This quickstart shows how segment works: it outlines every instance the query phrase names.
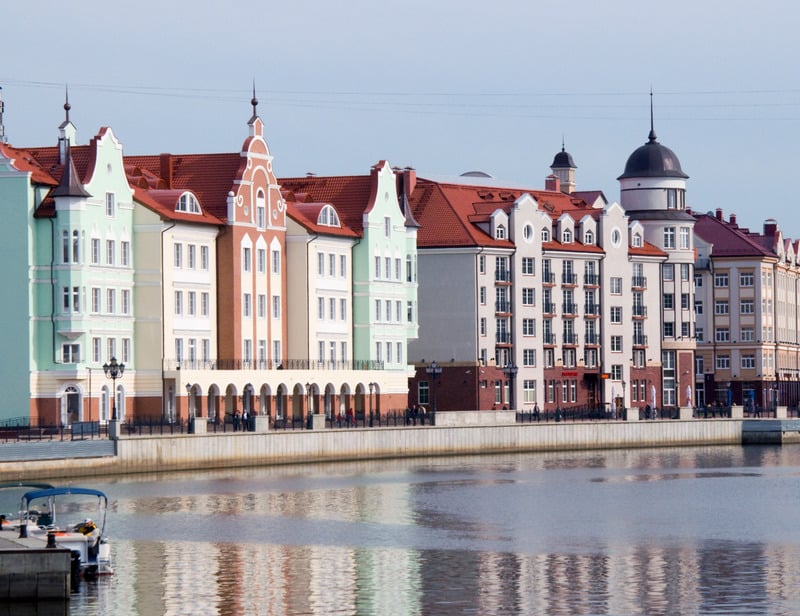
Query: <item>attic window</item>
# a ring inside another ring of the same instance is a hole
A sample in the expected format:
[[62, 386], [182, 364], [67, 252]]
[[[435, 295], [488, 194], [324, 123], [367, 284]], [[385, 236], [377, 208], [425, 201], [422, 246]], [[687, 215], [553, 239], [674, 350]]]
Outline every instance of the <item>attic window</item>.
[[595, 244], [594, 243], [594, 239], [593, 232], [591, 231], [585, 231], [584, 234], [584, 244], [589, 245]]
[[501, 240], [506, 239], [506, 230], [504, 226], [500, 225], [496, 228], [495, 233], [495, 239]]
[[573, 239], [572, 231], [567, 229], [563, 231], [562, 236], [562, 243], [567, 244], [568, 244], [572, 243]]
[[642, 247], [642, 238], [641, 234], [637, 233], [634, 233], [632, 240], [632, 246], [637, 248]]
[[333, 207], [329, 205], [325, 205], [320, 212], [317, 220], [317, 224], [324, 226], [340, 227], [340, 222], [337, 214]]
[[543, 229], [541, 233], [541, 238], [542, 242], [549, 242], [550, 240], [550, 231], [547, 229]]
[[201, 214], [199, 203], [193, 194], [186, 192], [181, 195], [176, 203], [175, 210], [181, 212], [185, 212], [197, 214]]

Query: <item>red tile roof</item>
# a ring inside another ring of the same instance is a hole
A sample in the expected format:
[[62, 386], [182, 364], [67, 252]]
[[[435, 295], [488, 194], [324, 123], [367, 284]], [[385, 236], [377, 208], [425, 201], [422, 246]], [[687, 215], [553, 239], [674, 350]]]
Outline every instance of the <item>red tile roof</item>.
[[0, 151], [4, 157], [10, 159], [13, 166], [21, 172], [30, 172], [34, 183], [55, 186], [60, 178], [60, 174], [57, 178], [47, 171], [35, 157], [27, 150], [16, 148], [9, 145], [0, 143]]
[[712, 245], [711, 257], [776, 257], [775, 253], [768, 247], [774, 238], [766, 238], [761, 235], [743, 232], [736, 227], [712, 215], [704, 214], [694, 214], [695, 222], [694, 230], [696, 235]]
[[323, 208], [329, 204], [323, 203], [299, 203], [287, 200], [287, 214], [296, 222], [305, 228], [308, 232], [321, 235], [335, 236], [356, 238], [360, 235], [342, 223], [342, 226], [338, 227], [317, 224], [319, 214]]
[[349, 228], [359, 236], [363, 234], [363, 216], [371, 202], [373, 187], [372, 177], [368, 175], [360, 176], [311, 176], [300, 178], [282, 178], [277, 181], [285, 192], [287, 202], [302, 202], [307, 201], [332, 204], [337, 212], [343, 225]]

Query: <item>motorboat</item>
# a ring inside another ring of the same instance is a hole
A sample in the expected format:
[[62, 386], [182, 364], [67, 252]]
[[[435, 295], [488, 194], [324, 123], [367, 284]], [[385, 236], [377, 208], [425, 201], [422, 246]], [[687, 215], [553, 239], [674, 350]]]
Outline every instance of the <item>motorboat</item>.
[[51, 489], [56, 487], [48, 483], [40, 482], [6, 482], [0, 484], [0, 530], [5, 531], [18, 531], [20, 522], [19, 509], [20, 498], [23, 493], [36, 489]]
[[[72, 551], [73, 558], [78, 560], [76, 567], [81, 575], [88, 578], [114, 573], [110, 555], [110, 545], [105, 535], [105, 528], [108, 498], [102, 491], [90, 488], [70, 487], [51, 487], [27, 491], [21, 498], [19, 520], [19, 536], [40, 539], [46, 546], [67, 548]], [[67, 520], [72, 514], [79, 519]], [[91, 507], [93, 518], [87, 515]]]

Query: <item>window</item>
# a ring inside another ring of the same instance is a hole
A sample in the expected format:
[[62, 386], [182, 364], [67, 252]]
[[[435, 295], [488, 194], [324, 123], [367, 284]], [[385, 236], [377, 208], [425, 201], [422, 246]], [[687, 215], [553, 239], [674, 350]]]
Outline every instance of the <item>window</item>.
[[80, 361], [80, 344], [62, 344], [62, 362], [66, 364], [79, 363]]
[[741, 369], [755, 369], [756, 364], [756, 360], [755, 355], [751, 354], [742, 355], [741, 360]]
[[340, 277], [345, 278], [347, 277], [347, 256], [345, 255], [340, 255]]
[[115, 263], [115, 240], [106, 240], [106, 264], [112, 267]]
[[611, 336], [611, 352], [622, 352], [622, 336], [616, 335]]
[[183, 291], [175, 291], [175, 315], [181, 315], [183, 311]]
[[413, 312], [413, 307], [414, 305], [412, 301], [407, 301], [407, 320], [409, 323], [413, 323], [414, 319]]
[[69, 234], [67, 230], [62, 231], [62, 263], [69, 263], [70, 259], [70, 249]]
[[202, 358], [203, 362], [208, 362], [210, 359], [210, 339], [202, 339]]
[[262, 318], [262, 319], [267, 317], [267, 302], [265, 294], [259, 294], [257, 300], [257, 314], [258, 318]]
[[181, 243], [174, 243], [174, 267], [178, 269], [182, 268], [182, 256], [183, 252]]
[[115, 197], [114, 193], [106, 193], [106, 217], [113, 217], [115, 214]]
[[252, 302], [251, 297], [252, 297], [250, 293], [243, 293], [243, 300], [242, 304], [243, 314], [244, 318], [250, 318], [252, 314]]
[[257, 198], [256, 211], [256, 224], [259, 229], [264, 229], [266, 226], [266, 210], [262, 194], [259, 194]]
[[522, 322], [523, 336], [535, 336], [536, 334], [535, 319], [529, 318], [524, 318]]
[[754, 275], [751, 271], [747, 273], [740, 273], [740, 282], [739, 280], [740, 287], [754, 287]]
[[610, 323], [622, 323], [622, 306], [611, 306], [610, 309]]
[[584, 244], [589, 245], [593, 245], [594, 243], [594, 235], [592, 231], [588, 230], [584, 232], [583, 237]]
[[[130, 298], [130, 290], [124, 288], [121, 292], [121, 312], [125, 315], [129, 315], [131, 311]], [[193, 294], [190, 294], [190, 298], [193, 299]]]
[[699, 327], [697, 328], [696, 329], [696, 340], [702, 342], [704, 339], [704, 329]]
[[402, 278], [402, 260], [399, 258], [395, 258], [395, 280], [400, 281]]
[[621, 380], [623, 372], [622, 371], [622, 364], [611, 364], [611, 380]]
[[615, 295], [622, 295], [622, 277], [610, 277], [610, 294]]
[[725, 327], [719, 327], [715, 329], [715, 342], [729, 342], [730, 338], [730, 333], [729, 328]]
[[321, 211], [318, 217], [317, 223], [321, 225], [328, 226], [339, 227], [340, 223], [337, 212], [329, 205], [325, 205]]
[[101, 257], [100, 252], [100, 239], [96, 238], [91, 238], [91, 263], [96, 265], [100, 264]]
[[740, 303], [740, 312], [743, 314], [754, 314], [754, 300], [742, 300]]
[[527, 367], [536, 367], [536, 349], [523, 349], [523, 365]]
[[201, 255], [201, 269], [205, 271], [209, 270], [209, 250], [208, 246], [202, 246], [200, 251]]
[[524, 379], [523, 382], [523, 402], [525, 403], [532, 404], [536, 403], [536, 381], [531, 379]]
[[324, 253], [317, 253], [317, 272], [319, 276], [324, 276], [325, 270], [325, 257]]
[[391, 235], [391, 218], [387, 216], [388, 217], [384, 217], [384, 225], [385, 237], [390, 239]]
[[725, 315], [729, 314], [729, 305], [728, 301], [718, 300], [715, 303], [715, 315]]
[[530, 243], [533, 239], [534, 229], [530, 224], [526, 224], [523, 228], [523, 238], [526, 242]]
[[664, 338], [674, 338], [674, 322], [664, 322], [663, 326]]
[[698, 354], [695, 358], [695, 375], [704, 375], [704, 357]]
[[374, 259], [375, 273], [375, 277], [376, 279], [380, 279], [381, 275], [381, 259], [379, 256], [375, 256]]
[[251, 247], [243, 247], [242, 256], [243, 261], [242, 266], [244, 272], [250, 272], [251, 270], [252, 259], [251, 254]]
[[483, 286], [479, 288], [479, 296], [481, 306], [486, 304], [486, 288], [487, 287]]
[[92, 337], [92, 361], [96, 363], [101, 362], [102, 358], [102, 342], [100, 337]]
[[266, 273], [266, 250], [263, 248], [258, 248], [256, 253], [257, 257], [257, 273]]
[[725, 370], [730, 368], [730, 356], [726, 354], [724, 355], [717, 355], [715, 365], [716, 369], [721, 370]]
[[124, 267], [130, 267], [130, 241], [121, 241], [121, 265]]
[[80, 287], [74, 286], [72, 289], [72, 308], [73, 312], [80, 312]]
[[725, 288], [729, 286], [729, 278], [727, 273], [715, 273], [714, 278], [714, 287]]
[[502, 225], [498, 225], [498, 226], [495, 231], [495, 239], [501, 240], [506, 238], [506, 228]]
[[80, 263], [80, 243], [79, 232], [75, 229], [72, 234], [72, 263]]
[[65, 286], [62, 290], [62, 308], [64, 312], [68, 312], [70, 307], [70, 288]]
[[279, 295], [272, 295], [272, 319], [279, 319], [281, 316], [281, 299]]
[[640, 233], [634, 233], [632, 239], [632, 246], [638, 248], [642, 247], [642, 237]]
[[176, 211], [200, 214], [200, 208], [196, 198], [192, 194], [187, 192], [181, 195], [176, 203], [175, 208]]
[[318, 297], [318, 320], [324, 320], [325, 316], [325, 302], [324, 298], [320, 297], [319, 299]]
[[91, 289], [91, 311], [94, 313], [100, 313], [102, 308], [101, 307], [101, 289], [96, 287]]
[[549, 242], [550, 240], [550, 231], [547, 229], [542, 229], [541, 236], [541, 241], [544, 242]]
[[690, 306], [690, 295], [687, 293], [682, 293], [681, 296], [681, 308], [684, 310], [688, 310]]
[[572, 243], [572, 237], [573, 239], [572, 231], [568, 229], [563, 231], [562, 236], [562, 243], [567, 244]]
[[535, 261], [534, 257], [522, 257], [522, 275], [534, 275]]
[[330, 277], [335, 277], [336, 273], [336, 254], [330, 254], [328, 259], [329, 263], [328, 273]]
[[110, 337], [107, 341], [107, 357], [116, 357], [116, 339]]
[[385, 257], [384, 262], [385, 265], [384, 270], [384, 275], [387, 280], [392, 278], [391, 277], [391, 258], [389, 257]]
[[695, 300], [694, 306], [695, 308], [695, 313], [699, 315], [703, 314], [703, 304], [702, 300]]
[[690, 228], [686, 227], [680, 227], [679, 232], [679, 245], [681, 249], [690, 249]]
[[122, 362], [125, 363], [129, 362], [131, 357], [131, 340], [128, 338], [122, 338]]
[[187, 252], [188, 268], [192, 270], [196, 269], [196, 245], [190, 243], [187, 247]]
[[673, 264], [665, 263], [662, 267], [663, 276], [663, 280], [668, 281], [674, 281], [674, 268]]
[[[340, 320], [347, 320], [347, 300], [344, 298], [340, 298], [340, 308], [339, 312]], [[401, 303], [397, 301], [398, 307], [398, 320], [400, 317], [401, 312], [400, 307]]]
[[[336, 318], [336, 298], [329, 298], [329, 319], [333, 322]], [[387, 300], [387, 314], [391, 303]], [[391, 319], [387, 317], [387, 321]]]
[[209, 292], [201, 292], [201, 316], [209, 316]]
[[741, 342], [751, 342], [755, 340], [755, 332], [754, 328], [750, 327], [744, 327], [740, 329]]
[[[485, 255], [480, 255], [479, 258], [479, 273], [481, 274], [485, 274], [486, 270], [486, 259]], [[410, 257], [408, 257], [408, 264], [410, 267]], [[408, 281], [410, 281], [410, 275], [409, 273]]]
[[[281, 270], [281, 265], [280, 250], [272, 250], [272, 274], [280, 274]], [[277, 341], [279, 346], [278, 347], [280, 350], [280, 341]], [[272, 343], [275, 344], [275, 341]]]
[[685, 321], [681, 323], [681, 336], [685, 338], [687, 338], [691, 337], [690, 328], [690, 323]]
[[665, 249], [675, 249], [675, 227], [665, 227], [664, 230], [663, 241]]
[[386, 322], [391, 322], [392, 320], [392, 314], [391, 310], [392, 304], [391, 300], [386, 300], [385, 303], [385, 318]]
[[663, 308], [666, 310], [674, 310], [674, 294], [670, 293], [665, 293], [663, 296]]
[[522, 305], [527, 306], [535, 306], [535, 288], [522, 288]]

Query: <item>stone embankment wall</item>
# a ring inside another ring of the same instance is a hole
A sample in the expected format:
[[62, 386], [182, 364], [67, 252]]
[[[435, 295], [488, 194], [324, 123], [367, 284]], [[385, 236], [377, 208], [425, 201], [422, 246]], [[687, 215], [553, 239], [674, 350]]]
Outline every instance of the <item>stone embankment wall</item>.
[[631, 422], [604, 422], [380, 428], [288, 431], [261, 433], [247, 432], [168, 436], [124, 437], [116, 441], [116, 456], [87, 459], [31, 460], [0, 463], [0, 479], [69, 478], [114, 474], [326, 461], [519, 452], [703, 445], [742, 444], [742, 421], [710, 420]]

